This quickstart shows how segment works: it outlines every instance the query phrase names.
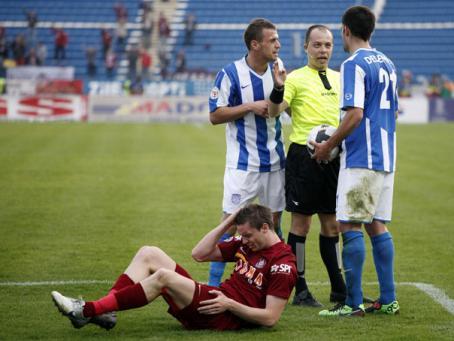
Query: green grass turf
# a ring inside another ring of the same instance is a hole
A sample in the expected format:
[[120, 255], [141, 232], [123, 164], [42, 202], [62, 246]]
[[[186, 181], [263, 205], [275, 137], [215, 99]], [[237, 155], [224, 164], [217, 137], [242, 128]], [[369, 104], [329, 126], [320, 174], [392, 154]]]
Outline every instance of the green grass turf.
[[[0, 131], [0, 282], [71, 280], [115, 280], [141, 245], [158, 245], [201, 281], [206, 281], [208, 265], [194, 263], [190, 257], [191, 249], [203, 234], [218, 223], [220, 216], [225, 147], [223, 126], [128, 124], [87, 124], [65, 123], [45, 124], [1, 123]], [[424, 293], [411, 286], [398, 286], [397, 291], [401, 309], [400, 316], [368, 316], [363, 319], [324, 319], [317, 316], [317, 310], [297, 308], [289, 305], [276, 328], [237, 332], [186, 331], [166, 313], [166, 306], [161, 299], [146, 307], [132, 311], [120, 312], [118, 325], [108, 333], [92, 325], [77, 331], [57, 311], [50, 299], [50, 290], [58, 290], [67, 295], [94, 299], [104, 294], [111, 284], [110, 283], [80, 285], [0, 286], [0, 340], [47, 339], [61, 340], [114, 339], [118, 340], [183, 338], [191, 340], [225, 339], [296, 340], [377, 339], [454, 340], [454, 317]], [[396, 282], [428, 282], [443, 290], [452, 299], [454, 295], [453, 247], [454, 189], [453, 124], [414, 125], [398, 126], [398, 169], [396, 176], [393, 222], [390, 226], [396, 247]], [[327, 276], [318, 253], [318, 222], [314, 218], [314, 225], [308, 239], [307, 276], [308, 282], [327, 282]], [[368, 241], [364, 282], [377, 282]], [[329, 286], [313, 284], [310, 289], [320, 301], [328, 306]], [[364, 294], [376, 298], [377, 285], [364, 285]], [[283, 227], [288, 232], [289, 216], [286, 212]]]

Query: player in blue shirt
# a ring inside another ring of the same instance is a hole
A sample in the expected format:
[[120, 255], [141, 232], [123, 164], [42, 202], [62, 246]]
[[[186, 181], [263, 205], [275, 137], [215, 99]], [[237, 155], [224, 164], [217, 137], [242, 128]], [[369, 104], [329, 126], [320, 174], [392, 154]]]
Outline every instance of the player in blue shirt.
[[[271, 118], [268, 113], [269, 99], [274, 87], [273, 74], [273, 63], [277, 61], [280, 48], [279, 37], [275, 25], [265, 19], [259, 18], [252, 21], [245, 30], [244, 39], [248, 52], [244, 57], [225, 66], [217, 75], [209, 98], [210, 112], [210, 120], [212, 124], [226, 124], [226, 167], [224, 176], [223, 219], [225, 219], [238, 208], [258, 198], [260, 203], [272, 209], [274, 224], [277, 233], [281, 237], [280, 218], [285, 205], [284, 182], [285, 157], [283, 135], [279, 116]], [[224, 271], [225, 263], [213, 262], [210, 266], [209, 285], [218, 286]], [[221, 239], [227, 239], [233, 231], [228, 232]]]
[[[344, 305], [340, 304], [329, 310], [322, 310], [318, 315], [325, 316], [364, 316], [366, 311], [393, 315], [399, 312], [399, 305], [396, 299], [393, 271], [394, 255], [394, 247], [392, 237], [384, 223], [391, 221], [396, 148], [396, 138], [395, 127], [398, 107], [396, 70], [393, 63], [382, 53], [371, 48], [369, 41], [375, 26], [375, 17], [368, 7], [355, 6], [348, 9], [342, 17], [342, 34], [344, 49], [352, 55], [341, 65], [341, 94], [340, 99], [341, 123], [338, 129], [326, 143], [314, 143], [316, 151], [313, 157], [319, 161], [328, 160], [330, 150], [342, 142], [341, 163], [338, 182], [336, 215], [339, 222], [343, 240], [342, 258], [347, 288], [347, 298]], [[380, 298], [368, 308], [364, 310], [361, 281], [365, 254], [364, 238], [361, 228], [363, 224], [371, 240], [374, 260], [380, 288]]]

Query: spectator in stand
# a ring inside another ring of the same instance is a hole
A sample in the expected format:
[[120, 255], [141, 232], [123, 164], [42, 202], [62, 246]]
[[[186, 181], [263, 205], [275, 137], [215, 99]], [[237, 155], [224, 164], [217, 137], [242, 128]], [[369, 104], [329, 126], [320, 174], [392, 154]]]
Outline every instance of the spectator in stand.
[[47, 56], [47, 49], [46, 45], [42, 42], [39, 42], [36, 49], [36, 53], [38, 61], [38, 65], [42, 66], [43, 64], [44, 66]]
[[178, 73], [182, 73], [186, 72], [186, 58], [185, 51], [184, 49], [180, 49], [176, 57], [176, 63], [175, 65], [176, 69], [175, 71], [178, 75]]
[[4, 59], [8, 59], [9, 55], [9, 51], [7, 42], [5, 41], [0, 41], [0, 58]]
[[5, 93], [6, 83], [6, 79], [5, 81], [6, 75], [6, 70], [4, 64], [3, 59], [0, 55], [0, 95], [2, 95]]
[[144, 90], [143, 87], [142, 80], [140, 76], [137, 76], [130, 84], [130, 94], [133, 95], [142, 95]]
[[411, 97], [412, 88], [412, 82], [413, 76], [410, 70], [403, 70], [400, 78], [400, 82], [398, 87], [399, 97]]
[[26, 45], [27, 49], [35, 48], [37, 44], [36, 26], [37, 26], [38, 21], [38, 17], [36, 11], [32, 10], [23, 10], [24, 13], [26, 17], [28, 28], [26, 38]]
[[146, 49], [142, 48], [140, 52], [141, 68], [141, 70], [142, 78], [146, 80], [150, 80], [150, 71], [152, 63], [152, 58], [150, 54], [148, 53]]
[[170, 63], [170, 60], [167, 51], [164, 49], [160, 49], [159, 51], [158, 58], [159, 56], [160, 74], [162, 79], [164, 80], [168, 78], [168, 67]]
[[426, 91], [426, 95], [429, 97], [439, 97], [441, 94], [442, 82], [441, 75], [439, 74], [433, 74], [431, 78], [431, 80]]
[[96, 60], [96, 54], [97, 52], [95, 47], [89, 46], [90, 47], [86, 47], [85, 52], [87, 64], [87, 73], [89, 77], [91, 77], [95, 76], [97, 71]]
[[109, 30], [104, 28], [105, 29], [101, 29], [101, 37], [103, 49], [103, 58], [107, 57], [106, 56], [107, 51], [111, 48], [112, 42], [112, 35]]
[[164, 50], [167, 46], [167, 41], [170, 35], [170, 27], [166, 18], [163, 12], [160, 12], [158, 22], [159, 34], [159, 38], [160, 48]]
[[0, 27], [0, 42], [4, 41], [5, 39], [6, 41], [6, 30], [1, 24]]
[[125, 46], [127, 34], [127, 20], [123, 18], [117, 21], [116, 33], [118, 51], [123, 51]]
[[142, 2], [142, 8], [143, 12], [141, 20], [142, 30], [142, 43], [145, 48], [148, 49], [151, 47], [151, 39], [153, 31], [154, 25], [153, 17], [153, 13], [151, 5], [147, 2]]
[[12, 49], [13, 57], [17, 65], [24, 65], [25, 63], [26, 49], [24, 36], [22, 34], [18, 34], [12, 44]]
[[36, 52], [34, 48], [31, 48], [28, 52], [26, 56], [26, 65], [37, 66], [39, 66], [39, 60], [37, 56]]
[[440, 95], [442, 98], [448, 99], [452, 98], [452, 94], [454, 93], [454, 83], [450, 81], [450, 80], [446, 78], [443, 82], [441, 90]]
[[133, 45], [127, 52], [128, 68], [128, 75], [129, 79], [133, 80], [136, 79], [137, 75], [137, 64], [139, 57], [140, 53], [137, 45]]
[[116, 65], [116, 56], [111, 47], [106, 53], [105, 59], [105, 63], [106, 71], [108, 78], [112, 78], [114, 74], [114, 72]]
[[0, 25], [0, 58], [5, 59], [7, 59], [9, 56], [9, 46], [6, 37], [6, 31], [4, 27]]
[[38, 21], [38, 17], [35, 10], [25, 10], [23, 11], [26, 17], [28, 28], [30, 28], [34, 29], [36, 26]]
[[197, 23], [196, 22], [196, 18], [194, 14], [190, 13], [186, 16], [186, 17], [184, 21], [185, 27], [185, 32], [184, 45], [192, 45], [193, 43], [193, 35], [196, 28]]
[[54, 59], [58, 61], [66, 59], [66, 49], [68, 42], [68, 35], [62, 28], [54, 27], [53, 26], [52, 31], [53, 32], [55, 37], [54, 40], [54, 47], [55, 45], [54, 54]]
[[128, 14], [127, 10], [122, 2], [121, 1], [115, 3], [113, 8], [116, 15], [116, 20], [118, 21], [123, 20], [127, 21]]

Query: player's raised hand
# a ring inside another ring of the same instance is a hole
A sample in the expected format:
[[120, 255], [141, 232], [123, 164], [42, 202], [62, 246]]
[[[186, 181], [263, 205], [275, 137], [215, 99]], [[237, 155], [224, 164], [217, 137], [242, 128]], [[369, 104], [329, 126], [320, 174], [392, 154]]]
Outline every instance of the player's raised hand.
[[282, 61], [279, 60], [274, 63], [273, 69], [274, 81], [274, 85], [276, 88], [280, 88], [284, 86], [286, 78], [286, 71], [284, 66], [283, 65]]
[[228, 308], [229, 303], [230, 299], [224, 295], [221, 291], [217, 290], [212, 290], [208, 293], [213, 294], [218, 296], [213, 299], [202, 301], [200, 302], [201, 306], [198, 308], [198, 312], [202, 314], [206, 314], [208, 315], [221, 313], [227, 310]]

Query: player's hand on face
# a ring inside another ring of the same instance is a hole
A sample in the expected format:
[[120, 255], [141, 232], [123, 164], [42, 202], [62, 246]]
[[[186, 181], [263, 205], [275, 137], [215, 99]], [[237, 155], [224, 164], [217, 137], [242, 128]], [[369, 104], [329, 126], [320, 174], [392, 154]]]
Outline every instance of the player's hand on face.
[[223, 312], [227, 310], [230, 299], [224, 295], [221, 291], [216, 290], [212, 290], [208, 293], [213, 294], [218, 296], [213, 299], [208, 300], [204, 301], [201, 301], [200, 304], [201, 305], [198, 309], [198, 312], [202, 314], [212, 315], [213, 314], [218, 314]]
[[286, 72], [285, 68], [279, 69], [279, 67], [278, 62], [275, 62], [273, 67], [274, 81], [274, 86], [278, 88], [280, 88], [283, 86], [284, 86], [286, 78]]
[[269, 116], [268, 110], [269, 102], [265, 100], [259, 100], [261, 101], [256, 101], [252, 103], [251, 104], [251, 109], [255, 114], [265, 118], [268, 118]]
[[309, 141], [308, 143], [312, 145], [315, 148], [314, 153], [312, 157], [314, 159], [318, 162], [322, 162], [326, 163], [329, 161], [331, 149], [327, 143], [325, 143], [326, 141], [321, 142], [323, 143], [318, 143], [314, 141]]

